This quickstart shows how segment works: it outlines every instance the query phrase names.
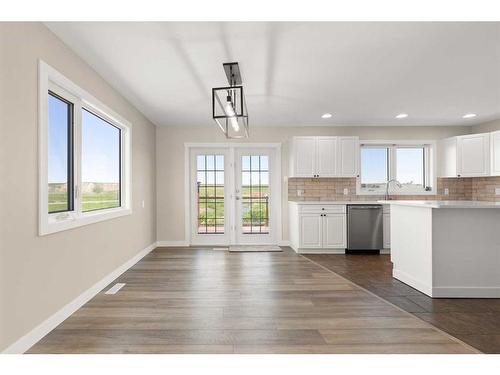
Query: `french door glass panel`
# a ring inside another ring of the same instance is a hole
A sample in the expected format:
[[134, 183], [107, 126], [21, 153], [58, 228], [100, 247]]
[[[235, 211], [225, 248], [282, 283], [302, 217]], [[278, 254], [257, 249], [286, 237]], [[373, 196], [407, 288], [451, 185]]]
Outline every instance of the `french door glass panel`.
[[224, 155], [212, 154], [204, 154], [196, 156], [196, 164], [197, 178], [196, 183], [197, 187], [196, 194], [197, 208], [198, 234], [225, 234], [225, 181]]
[[269, 157], [266, 155], [243, 155], [241, 158], [241, 183], [242, 225], [243, 234], [269, 234]]

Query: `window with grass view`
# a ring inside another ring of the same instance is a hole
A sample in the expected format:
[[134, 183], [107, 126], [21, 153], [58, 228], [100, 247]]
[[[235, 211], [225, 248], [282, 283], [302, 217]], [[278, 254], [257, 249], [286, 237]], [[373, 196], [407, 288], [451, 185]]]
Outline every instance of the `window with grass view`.
[[73, 119], [73, 104], [53, 93], [49, 91], [48, 100], [48, 205], [48, 212], [53, 213], [69, 211], [73, 210], [73, 177], [72, 149]]
[[80, 191], [81, 192], [82, 208], [82, 212], [119, 207], [120, 207], [120, 151], [121, 130], [98, 116], [83, 108], [82, 113], [82, 120], [81, 135], [82, 141], [81, 164], [81, 179], [82, 183]]
[[269, 157], [266, 155], [249, 155], [241, 157], [242, 169], [241, 173], [242, 189], [241, 193], [242, 215], [242, 225], [244, 234], [269, 234]]
[[38, 136], [39, 163], [38, 184], [39, 235], [45, 235], [131, 214], [131, 188], [130, 184], [131, 154], [131, 124], [125, 119], [87, 92], [79, 87], [47, 64], [40, 60], [38, 94], [39, 103]]
[[224, 155], [218, 155], [211, 154], [207, 155], [197, 155], [197, 185], [198, 207], [198, 234], [224, 234], [225, 223], [224, 208]]

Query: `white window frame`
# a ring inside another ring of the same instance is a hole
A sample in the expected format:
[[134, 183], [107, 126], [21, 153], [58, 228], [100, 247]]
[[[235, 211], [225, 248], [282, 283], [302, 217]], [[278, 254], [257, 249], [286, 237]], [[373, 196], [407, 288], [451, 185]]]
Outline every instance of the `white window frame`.
[[[39, 63], [38, 102], [38, 115], [39, 199], [39, 235], [41, 236], [127, 215], [132, 214], [131, 203], [131, 124], [106, 106], [94, 97], [40, 59]], [[120, 129], [121, 152], [120, 207], [83, 212], [81, 208], [80, 190], [81, 180], [81, 111], [84, 108]], [[74, 121], [73, 136], [73, 180], [74, 204], [73, 211], [55, 213], [49, 214], [48, 209], [48, 100], [49, 90], [73, 103], [73, 117]]]
[[389, 195], [435, 195], [437, 183], [436, 172], [436, 141], [432, 140], [364, 140], [360, 141], [359, 156], [359, 174], [357, 178], [357, 185], [356, 189], [358, 195], [385, 195], [386, 191], [386, 184], [384, 183], [378, 186], [369, 188], [361, 186], [361, 152], [363, 147], [383, 147], [389, 149], [389, 180], [396, 178], [396, 148], [409, 148], [413, 147], [417, 148], [424, 147], [424, 155], [425, 165], [424, 169], [426, 186], [431, 189], [429, 190], [406, 187], [398, 188], [395, 183], [391, 183], [389, 190]]

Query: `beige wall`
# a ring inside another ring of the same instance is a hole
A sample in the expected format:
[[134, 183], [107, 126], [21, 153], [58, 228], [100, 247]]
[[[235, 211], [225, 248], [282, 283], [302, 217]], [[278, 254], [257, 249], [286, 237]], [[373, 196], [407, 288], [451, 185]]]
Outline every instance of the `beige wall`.
[[[185, 201], [190, 198], [184, 196], [184, 142], [226, 142], [225, 138], [215, 124], [207, 120], [207, 125], [203, 127], [158, 127], [157, 132], [157, 233], [158, 241], [185, 241], [184, 229]], [[282, 170], [283, 176], [288, 176], [288, 147], [287, 142], [291, 136], [302, 135], [356, 135], [363, 139], [439, 139], [451, 136], [470, 133], [470, 127], [465, 127], [289, 127], [251, 128], [251, 136], [245, 142], [283, 142], [282, 153]], [[287, 209], [287, 188], [284, 183], [282, 191], [283, 239], [288, 240]]]
[[[0, 200], [0, 352], [105, 276], [156, 240], [155, 127], [43, 25], [39, 23], [0, 23]], [[132, 215], [40, 237], [37, 233], [37, 61], [41, 58], [132, 123]], [[140, 203], [143, 198], [146, 204], [144, 210]]]
[[500, 118], [499, 120], [495, 120], [490, 122], [485, 123], [474, 126], [471, 129], [471, 133], [477, 133], [490, 132], [498, 130], [500, 130]]

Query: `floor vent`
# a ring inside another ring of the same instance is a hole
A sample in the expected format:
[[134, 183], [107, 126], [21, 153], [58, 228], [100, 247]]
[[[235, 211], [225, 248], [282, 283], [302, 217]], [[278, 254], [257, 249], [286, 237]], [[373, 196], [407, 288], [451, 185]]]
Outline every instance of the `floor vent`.
[[116, 284], [106, 291], [105, 294], [115, 294], [122, 288], [127, 284], [123, 283], [116, 283]]

